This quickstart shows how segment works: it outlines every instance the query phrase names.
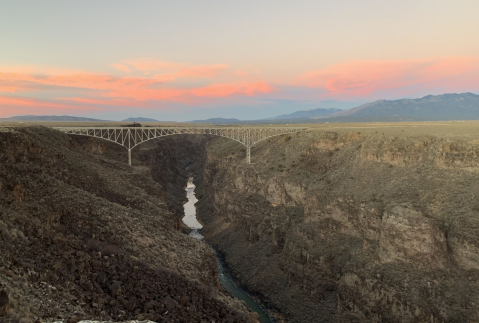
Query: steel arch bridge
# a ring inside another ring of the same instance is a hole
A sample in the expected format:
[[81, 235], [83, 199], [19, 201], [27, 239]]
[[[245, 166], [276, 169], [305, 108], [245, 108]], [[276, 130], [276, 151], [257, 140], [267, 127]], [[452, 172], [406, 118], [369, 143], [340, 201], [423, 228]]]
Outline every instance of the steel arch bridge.
[[131, 150], [135, 147], [142, 143], [153, 139], [172, 135], [187, 134], [193, 134], [212, 135], [224, 137], [234, 140], [242, 144], [246, 147], [246, 157], [247, 163], [251, 163], [251, 147], [261, 141], [271, 137], [294, 133], [305, 130], [308, 128], [276, 127], [221, 127], [216, 128], [190, 127], [55, 127], [53, 128], [67, 134], [86, 136], [98, 138], [110, 141], [125, 147], [128, 151], [128, 157], [130, 167], [131, 165]]

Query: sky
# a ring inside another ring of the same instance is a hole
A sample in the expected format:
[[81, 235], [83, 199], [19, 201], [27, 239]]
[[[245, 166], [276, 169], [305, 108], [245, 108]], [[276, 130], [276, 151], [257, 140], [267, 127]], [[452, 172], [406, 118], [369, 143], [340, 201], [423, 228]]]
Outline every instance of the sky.
[[0, 0], [0, 118], [22, 115], [71, 115], [113, 120], [119, 120], [129, 117], [147, 117], [163, 120], [185, 121], [215, 117], [235, 118], [249, 120], [270, 117], [300, 110], [320, 108], [352, 108], [364, 103], [380, 99], [418, 98], [429, 94], [479, 92], [479, 1], [475, 0], [294, 0], [231, 1], [93, 0]]

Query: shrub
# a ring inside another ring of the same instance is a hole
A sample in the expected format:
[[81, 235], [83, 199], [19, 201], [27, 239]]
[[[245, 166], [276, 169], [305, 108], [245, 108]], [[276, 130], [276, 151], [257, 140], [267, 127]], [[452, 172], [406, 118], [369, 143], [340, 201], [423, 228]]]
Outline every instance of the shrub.
[[96, 239], [90, 239], [87, 244], [87, 250], [90, 251], [94, 251], [101, 252], [102, 255], [107, 256], [124, 254], [124, 251], [118, 246], [110, 244], [107, 243]]

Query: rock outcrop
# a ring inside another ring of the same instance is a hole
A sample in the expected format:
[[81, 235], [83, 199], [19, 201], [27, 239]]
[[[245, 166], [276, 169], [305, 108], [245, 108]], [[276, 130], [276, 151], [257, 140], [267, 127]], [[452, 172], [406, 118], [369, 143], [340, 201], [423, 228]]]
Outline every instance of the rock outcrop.
[[209, 143], [204, 179], [204, 196], [200, 203], [200, 218], [207, 224], [202, 234], [221, 251], [239, 282], [263, 300], [286, 322], [479, 322], [479, 203], [478, 142], [429, 136], [390, 136], [379, 133], [366, 135], [355, 133], [341, 135], [331, 132], [310, 131], [295, 135], [272, 138], [252, 148], [253, 164], [246, 164], [235, 143], [224, 139], [215, 139]]

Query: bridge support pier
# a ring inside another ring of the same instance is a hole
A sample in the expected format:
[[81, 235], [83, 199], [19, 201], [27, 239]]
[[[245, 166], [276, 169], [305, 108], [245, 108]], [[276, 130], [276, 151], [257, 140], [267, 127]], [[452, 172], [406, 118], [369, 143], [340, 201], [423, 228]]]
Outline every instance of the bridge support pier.
[[131, 165], [131, 149], [128, 149], [128, 161], [130, 167]]
[[246, 147], [246, 151], [247, 157], [246, 155], [247, 163], [250, 164], [251, 162], [251, 153], [250, 149], [251, 149], [250, 147]]

